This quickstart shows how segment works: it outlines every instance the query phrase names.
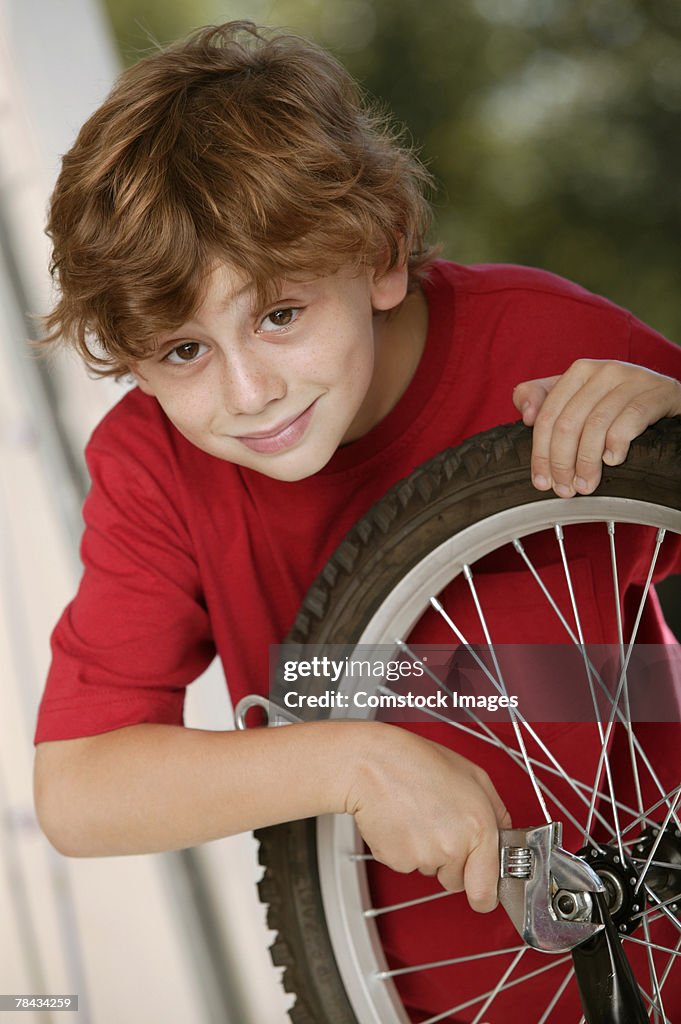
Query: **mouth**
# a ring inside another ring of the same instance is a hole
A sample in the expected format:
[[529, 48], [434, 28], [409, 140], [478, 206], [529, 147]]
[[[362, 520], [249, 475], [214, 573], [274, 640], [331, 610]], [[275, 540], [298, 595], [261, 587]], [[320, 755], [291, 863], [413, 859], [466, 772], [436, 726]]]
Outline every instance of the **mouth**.
[[259, 431], [246, 435], [233, 435], [233, 437], [248, 448], [259, 453], [271, 454], [291, 447], [302, 438], [312, 417], [317, 399], [304, 410], [267, 431]]

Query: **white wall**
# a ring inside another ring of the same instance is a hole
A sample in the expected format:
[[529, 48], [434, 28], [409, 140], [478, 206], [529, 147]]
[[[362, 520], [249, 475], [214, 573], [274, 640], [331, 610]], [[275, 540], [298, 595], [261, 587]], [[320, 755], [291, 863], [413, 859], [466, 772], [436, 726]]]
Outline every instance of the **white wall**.
[[[36, 827], [31, 798], [32, 735], [38, 701], [49, 660], [48, 635], [58, 615], [73, 592], [79, 570], [76, 548], [80, 495], [71, 475], [36, 366], [25, 350], [24, 302], [32, 312], [44, 312], [48, 305], [47, 244], [42, 232], [46, 202], [63, 153], [68, 149], [79, 126], [106, 93], [117, 70], [117, 61], [100, 8], [87, 0], [0, 0], [0, 215], [4, 254], [0, 269], [0, 597], [0, 922], [0, 993], [80, 994], [79, 1024], [133, 1024], [180, 1019], [185, 1024], [284, 1024], [286, 1002], [265, 950], [269, 937], [252, 883], [257, 876], [252, 839], [243, 836], [209, 845], [195, 855], [201, 875], [215, 902], [224, 950], [231, 1016], [209, 964], [201, 920], [196, 915], [181, 866], [173, 855], [72, 861], [55, 854]], [[77, 454], [104, 411], [122, 394], [120, 386], [108, 381], [93, 382], [73, 360], [61, 359], [49, 368], [66, 440]], [[190, 692], [187, 724], [224, 729], [231, 721], [231, 711], [220, 669], [215, 665]], [[48, 1013], [3, 1016], [8, 1021], [51, 1023]]]

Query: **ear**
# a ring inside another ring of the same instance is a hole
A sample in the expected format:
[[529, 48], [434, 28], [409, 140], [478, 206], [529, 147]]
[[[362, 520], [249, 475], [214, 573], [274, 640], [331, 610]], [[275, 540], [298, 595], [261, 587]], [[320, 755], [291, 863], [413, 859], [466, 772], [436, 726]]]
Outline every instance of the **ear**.
[[138, 367], [134, 366], [130, 366], [130, 373], [137, 385], [143, 393], [153, 397], [154, 396], [154, 392], [150, 383], [142, 374]]
[[386, 311], [395, 308], [401, 304], [406, 297], [408, 285], [408, 272], [406, 260], [401, 260], [397, 265], [387, 270], [383, 269], [374, 269], [371, 274], [371, 297], [372, 305], [375, 310]]

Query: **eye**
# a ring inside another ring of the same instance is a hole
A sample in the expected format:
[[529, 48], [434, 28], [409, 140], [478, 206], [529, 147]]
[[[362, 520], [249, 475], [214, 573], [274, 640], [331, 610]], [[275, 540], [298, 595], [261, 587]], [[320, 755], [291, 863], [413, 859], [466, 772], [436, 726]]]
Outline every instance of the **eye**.
[[290, 327], [299, 317], [301, 309], [294, 307], [286, 307], [273, 310], [264, 317], [259, 328], [263, 333], [273, 333]]
[[164, 360], [174, 365], [181, 365], [195, 362], [203, 353], [208, 348], [204, 344], [194, 341], [187, 341], [173, 348], [164, 358]]

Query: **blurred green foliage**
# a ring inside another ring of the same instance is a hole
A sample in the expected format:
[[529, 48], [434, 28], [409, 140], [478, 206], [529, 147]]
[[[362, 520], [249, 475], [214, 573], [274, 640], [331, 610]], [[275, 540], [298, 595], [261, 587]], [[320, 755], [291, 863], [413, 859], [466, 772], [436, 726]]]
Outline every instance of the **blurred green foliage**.
[[549, 268], [615, 300], [673, 338], [681, 339], [681, 1], [677, 0], [439, 0], [419, 4], [409, 0], [108, 0], [109, 13], [124, 63], [197, 27], [240, 17], [272, 26], [284, 25], [318, 40], [336, 53], [372, 94], [382, 99], [405, 124], [439, 183], [434, 236], [444, 242], [445, 255], [462, 262], [518, 262]]

